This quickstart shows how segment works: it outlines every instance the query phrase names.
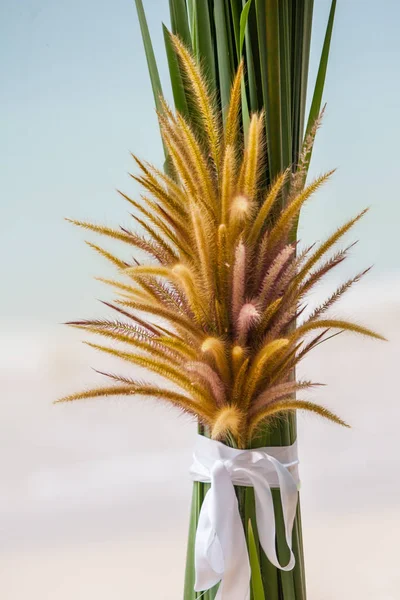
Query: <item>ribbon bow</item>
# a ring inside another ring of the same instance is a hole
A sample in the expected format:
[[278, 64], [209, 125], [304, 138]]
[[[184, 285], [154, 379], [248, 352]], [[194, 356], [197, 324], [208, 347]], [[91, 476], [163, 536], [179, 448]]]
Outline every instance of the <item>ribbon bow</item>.
[[[234, 485], [254, 487], [257, 528], [261, 545], [267, 557], [274, 566], [287, 572], [294, 567], [295, 560], [291, 547], [293, 524], [296, 512], [298, 493], [297, 446], [263, 448], [251, 450], [239, 450], [228, 447], [221, 443], [199, 435], [195, 446], [194, 459], [190, 472], [193, 480], [211, 483], [202, 505], [199, 517], [195, 543], [195, 591], [205, 591], [221, 581], [216, 600], [248, 600], [250, 596], [250, 579], [251, 573], [245, 534], [240, 515]], [[290, 559], [287, 565], [283, 566], [279, 563], [275, 547], [276, 528], [271, 487], [280, 487], [286, 541], [290, 551]]]

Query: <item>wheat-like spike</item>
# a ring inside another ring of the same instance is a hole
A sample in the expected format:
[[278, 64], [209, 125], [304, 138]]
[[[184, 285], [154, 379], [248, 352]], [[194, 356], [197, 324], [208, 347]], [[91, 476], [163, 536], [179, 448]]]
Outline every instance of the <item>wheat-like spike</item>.
[[[156, 181], [156, 188], [166, 194], [168, 199], [175, 202], [177, 207], [181, 210], [183, 218], [187, 213], [187, 205], [186, 207], [187, 198], [184, 191], [179, 184], [179, 182], [175, 181], [172, 177], [161, 171], [151, 164], [146, 162], [146, 168], [151, 173], [152, 181]], [[145, 178], [146, 182], [147, 178]]]
[[212, 356], [221, 378], [226, 385], [230, 385], [230, 371], [229, 364], [227, 358], [226, 346], [224, 342], [220, 339], [213, 337], [208, 337], [202, 342], [201, 350], [203, 354]]
[[168, 304], [171, 309], [176, 309], [180, 312], [184, 313], [191, 317], [192, 313], [187, 308], [183, 298], [178, 299], [172, 295], [172, 292], [163, 294], [160, 290], [160, 284], [156, 277], [149, 275], [136, 274], [133, 279], [140, 288], [133, 288], [134, 291], [129, 292], [125, 294], [121, 294], [121, 296], [134, 301], [143, 299], [143, 301], [148, 301], [154, 304]]
[[311, 157], [313, 147], [317, 132], [321, 125], [326, 106], [325, 105], [318, 116], [316, 117], [308, 135], [307, 136], [303, 144], [295, 173], [293, 175], [290, 190], [290, 195], [293, 196], [298, 194], [304, 186], [306, 179]]
[[225, 387], [219, 375], [206, 363], [197, 361], [187, 363], [186, 367], [187, 371], [195, 373], [204, 381], [208, 384], [218, 406], [224, 405], [226, 401]]
[[241, 240], [236, 247], [233, 270], [232, 287], [232, 318], [234, 322], [236, 322], [241, 308], [244, 302], [246, 267], [246, 248]]
[[288, 177], [289, 169], [286, 169], [283, 173], [278, 176], [268, 191], [265, 199], [259, 210], [248, 234], [247, 240], [251, 244], [257, 243], [272, 209]]
[[247, 378], [248, 374], [250, 359], [248, 356], [243, 362], [240, 367], [235, 377], [234, 382], [232, 394], [232, 402], [238, 405], [242, 405], [244, 397], [244, 389], [247, 382]]
[[134, 288], [128, 292], [121, 291], [118, 295], [119, 298], [128, 300], [141, 302], [143, 303], [150, 302], [154, 301], [153, 295], [149, 293], [146, 289], [138, 287]]
[[339, 417], [324, 407], [308, 401], [298, 400], [294, 400], [289, 398], [286, 400], [280, 400], [273, 402], [268, 406], [257, 413], [249, 422], [249, 440], [253, 437], [255, 429], [266, 419], [278, 413], [299, 410], [304, 410], [315, 413], [324, 418], [332, 421], [337, 424], [341, 425], [345, 427], [349, 427], [349, 425]]
[[294, 346], [288, 345], [288, 352], [282, 352], [282, 357], [277, 360], [275, 364], [271, 365], [271, 368], [267, 368], [264, 375], [264, 381], [268, 381], [268, 386], [276, 385], [278, 382], [287, 381], [291, 372], [298, 363], [298, 352], [302, 344], [301, 342]]
[[158, 203], [149, 201], [149, 205], [156, 214], [158, 214], [159, 218], [168, 225], [173, 228], [175, 236], [179, 241], [181, 246], [185, 248], [185, 252], [187, 253], [187, 249], [189, 249], [191, 245], [191, 240], [189, 232], [187, 230], [187, 225], [186, 218], [184, 222], [181, 220], [177, 220], [175, 216], [171, 214], [168, 208], [164, 208]]
[[276, 285], [277, 293], [282, 295], [285, 299], [292, 298], [294, 294], [298, 299], [302, 299], [302, 292], [291, 285], [293, 282], [297, 282], [297, 277], [301, 266], [305, 258], [309, 253], [312, 247], [308, 247], [295, 257], [293, 259], [281, 275]]
[[198, 290], [198, 285], [195, 277], [190, 268], [182, 264], [178, 264], [173, 267], [172, 272], [178, 282], [184, 291], [190, 308], [198, 323], [205, 327], [208, 320], [209, 312], [209, 308], [202, 300], [202, 296]]
[[160, 330], [159, 326], [156, 326], [140, 318], [136, 315], [129, 312], [129, 311], [125, 310], [120, 307], [110, 303], [106, 301], [101, 301], [104, 305], [108, 307], [122, 315], [132, 321], [138, 326], [146, 331], [150, 334], [156, 336], [160, 335]]
[[301, 272], [298, 275], [291, 288], [296, 287], [297, 295], [298, 300], [302, 299], [315, 285], [333, 269], [340, 264], [346, 259], [346, 251], [343, 250], [338, 252], [314, 271], [310, 272], [304, 282], [300, 286], [298, 280], [300, 280]]
[[176, 262], [179, 260], [179, 256], [178, 252], [181, 251], [182, 253], [189, 254], [190, 250], [185, 247], [173, 234], [171, 230], [169, 232], [168, 237], [172, 243], [172, 245], [164, 239], [164, 237], [156, 230], [163, 230], [166, 226], [161, 227], [156, 224], [154, 228], [146, 221], [133, 214], [131, 214], [134, 220], [142, 226], [143, 228], [158, 245], [163, 251], [167, 261], [169, 262]]
[[270, 255], [268, 251], [269, 231], [266, 231], [263, 235], [259, 244], [257, 248], [255, 249], [254, 254], [255, 265], [254, 266], [254, 291], [255, 293], [259, 290], [259, 285], [265, 273], [268, 263], [268, 258], [270, 258]]
[[115, 266], [120, 269], [125, 269], [128, 265], [129, 264], [124, 261], [123, 261], [108, 251], [97, 245], [91, 242], [87, 241], [85, 243], [110, 262]]
[[[161, 231], [176, 244], [177, 242], [177, 235], [181, 246], [187, 246], [190, 241], [185, 228], [185, 222], [179, 213], [172, 208], [168, 206], [164, 208], [144, 195], [141, 195], [142, 202], [148, 207], [147, 209], [140, 203], [131, 198], [120, 190], [116, 191], [135, 208], [141, 212], [145, 216]], [[171, 231], [167, 224], [164, 222], [166, 219], [175, 231], [175, 237], [171, 237]]]
[[119, 190], [115, 190], [136, 209], [144, 216], [150, 221], [158, 227], [158, 224], [156, 218], [153, 214], [150, 209], [145, 207], [151, 202], [143, 195], [141, 197], [143, 202], [140, 203], [130, 197]]
[[[137, 246], [152, 257], [156, 258], [157, 262], [161, 264], [167, 264], [171, 261], [171, 257], [170, 253], [165, 251], [163, 247], [156, 242], [141, 235], [136, 237], [138, 237]], [[131, 236], [132, 232], [121, 226], [120, 227], [121, 231]], [[140, 264], [134, 259], [133, 259], [136, 264]]]
[[355, 276], [349, 279], [339, 286], [332, 295], [328, 298], [320, 305], [315, 309], [311, 313], [308, 318], [309, 321], [313, 321], [320, 317], [323, 314], [337, 302], [347, 290], [351, 288], [354, 283], [357, 283], [370, 271], [371, 267], [369, 267]]
[[250, 302], [243, 305], [238, 315], [237, 322], [235, 326], [237, 333], [237, 340], [239, 344], [244, 345], [246, 344], [247, 337], [252, 326], [256, 324], [260, 319], [260, 313], [257, 307], [254, 303]]
[[221, 199], [220, 208], [220, 220], [222, 224], [227, 224], [231, 201], [234, 195], [236, 184], [235, 167], [236, 163], [234, 146], [228, 144], [225, 150], [222, 171]]
[[297, 328], [290, 336], [291, 341], [296, 340], [313, 330], [323, 328], [330, 328], [339, 329], [378, 339], [383, 341], [387, 341], [385, 337], [378, 333], [370, 329], [354, 323], [343, 320], [333, 319], [320, 319], [315, 321], [307, 322]]
[[185, 375], [180, 367], [172, 366], [165, 358], [156, 360], [150, 357], [113, 348], [88, 342], [84, 342], [89, 346], [102, 352], [113, 355], [138, 366], [155, 373], [168, 380], [172, 381], [177, 385], [194, 396], [196, 396], [206, 405], [212, 408], [212, 400], [208, 397], [206, 393], [197, 386]]
[[250, 199], [254, 199], [256, 195], [257, 185], [260, 169], [260, 158], [262, 150], [262, 135], [264, 124], [264, 119], [263, 114], [260, 115], [254, 114], [251, 119], [249, 128], [247, 144], [241, 169], [240, 182], [240, 192]]
[[202, 288], [208, 295], [210, 301], [215, 293], [215, 267], [213, 263], [215, 259], [216, 251], [215, 239], [211, 232], [207, 217], [198, 207], [193, 206], [191, 209], [191, 215], [195, 244], [197, 259], [200, 267], [202, 279]]
[[126, 243], [138, 247], [136, 248], [144, 249], [138, 243], [138, 237], [133, 234], [129, 233], [125, 231], [119, 231], [105, 226], [97, 225], [87, 222], [66, 218], [65, 220], [75, 225], [80, 227], [111, 238], [117, 240], [122, 241]]
[[298, 258], [294, 254], [285, 264], [278, 275], [274, 284], [272, 297], [282, 297], [282, 300], [289, 302], [295, 302], [294, 298], [296, 298], [299, 303], [303, 297], [301, 293], [291, 292], [290, 287], [290, 283], [297, 274], [298, 272]]
[[289, 340], [285, 338], [279, 338], [268, 343], [258, 352], [253, 361], [249, 371], [248, 378], [246, 383], [247, 387], [245, 395], [245, 404], [248, 406], [256, 389], [263, 371], [267, 362], [273, 359], [274, 356], [289, 345]]
[[[146, 292], [150, 299], [160, 306], [167, 306], [174, 311], [185, 314], [190, 319], [195, 315], [198, 319], [199, 323], [204, 323], [205, 309], [200, 296], [196, 291], [196, 286], [195, 279], [189, 268], [181, 264], [171, 267], [158, 267], [154, 265], [142, 265], [126, 268], [123, 272], [135, 280]], [[155, 277], [166, 278], [171, 284], [167, 287], [163, 286]], [[177, 287], [172, 287], [175, 283]]]
[[103, 330], [113, 331], [118, 333], [122, 332], [140, 341], [154, 339], [157, 337], [153, 332], [147, 331], [144, 327], [136, 325], [132, 325], [128, 323], [117, 320], [96, 319], [94, 320], [86, 320], [65, 322], [66, 325], [83, 329], [93, 327], [105, 329]]
[[133, 395], [136, 390], [136, 386], [133, 384], [126, 385], [101, 387], [93, 389], [83, 391], [71, 394], [54, 401], [55, 404], [60, 403], [64, 403], [84, 399], [109, 396], [116, 395]]
[[183, 340], [169, 336], [159, 336], [158, 341], [164, 346], [174, 351], [179, 353], [188, 360], [194, 361], [198, 356], [198, 349], [192, 345], [187, 343]]
[[259, 395], [251, 404], [249, 412], [249, 416], [250, 418], [258, 412], [259, 410], [264, 408], [272, 402], [283, 398], [289, 396], [297, 391], [304, 389], [308, 389], [323, 385], [319, 383], [315, 383], [311, 381], [292, 381], [278, 384], [270, 387], [264, 392]]
[[314, 348], [320, 344], [341, 334], [344, 333], [344, 330], [340, 330], [329, 336], [325, 337], [330, 330], [329, 328], [325, 328], [321, 333], [317, 335], [306, 344], [302, 343], [299, 345], [299, 349], [301, 346], [301, 350], [297, 352], [296, 360], [299, 362], [308, 353]]
[[204, 410], [202, 406], [198, 403], [183, 395], [173, 391], [159, 388], [151, 385], [142, 386], [131, 384], [133, 385], [124, 385], [108, 387], [102, 387], [84, 391], [69, 395], [55, 401], [55, 403], [63, 403], [83, 399], [114, 396], [139, 395], [154, 397], [168, 402], [195, 416], [201, 415], [206, 423], [210, 424], [213, 420], [213, 412]]
[[173, 282], [164, 283], [157, 278], [147, 275], [135, 275], [135, 281], [149, 293], [156, 302], [180, 313], [184, 313], [192, 318], [192, 312], [190, 309], [186, 298], [179, 288], [180, 287], [174, 285]]
[[280, 297], [275, 299], [272, 303], [268, 305], [263, 314], [257, 328], [259, 334], [263, 334], [272, 319], [276, 314], [280, 307], [283, 299]]
[[362, 211], [336, 230], [326, 241], [322, 243], [312, 255], [305, 263], [299, 274], [299, 278], [303, 277], [305, 273], [309, 272], [313, 267], [345, 234], [370, 210], [367, 208]]
[[144, 275], [147, 276], [155, 276], [167, 278], [174, 280], [176, 279], [174, 276], [172, 269], [168, 266], [146, 265], [136, 265], [134, 266], [125, 268], [123, 272], [124, 274], [129, 276], [134, 279], [138, 276]]
[[192, 163], [196, 170], [199, 183], [210, 202], [216, 204], [215, 183], [212, 177], [204, 154], [199, 142], [196, 138], [195, 134], [186, 120], [178, 112], [177, 117], [177, 122], [182, 132], [183, 141], [192, 155]]
[[145, 304], [140, 302], [125, 300], [127, 301], [117, 301], [118, 304], [141, 312], [148, 313], [160, 318], [168, 321], [180, 331], [192, 338], [196, 341], [200, 341], [204, 339], [204, 334], [188, 318], [170, 309], [158, 304], [159, 305]]
[[[137, 176], [129, 172], [130, 177], [148, 192], [165, 207], [166, 207], [174, 214], [184, 220], [186, 216], [185, 203], [185, 193], [176, 183], [167, 179], [163, 184], [159, 183], [155, 177], [149, 178], [145, 176]], [[153, 167], [155, 171], [158, 175], [158, 171]]]
[[113, 380], [114, 381], [125, 384], [125, 385], [134, 386], [138, 386], [142, 385], [142, 383], [127, 376], [103, 371], [93, 368], [94, 371], [98, 374]]
[[95, 277], [96, 281], [98, 281], [105, 284], [113, 287], [125, 293], [131, 293], [135, 290], [134, 289], [131, 285], [127, 285], [115, 280], [107, 279], [108, 278]]
[[196, 102], [204, 127], [208, 139], [209, 149], [215, 165], [218, 170], [220, 155], [220, 128], [219, 119], [214, 104], [208, 91], [206, 82], [194, 58], [176, 35], [172, 35], [171, 38], [176, 51], [193, 92], [194, 98]]
[[242, 59], [239, 65], [232, 85], [229, 105], [225, 125], [225, 146], [236, 147], [239, 130], [239, 114], [241, 103], [241, 90], [244, 66]]
[[289, 261], [293, 255], [296, 248], [292, 245], [286, 245], [278, 254], [272, 263], [263, 280], [258, 298], [260, 305], [264, 306], [266, 301], [273, 291], [277, 280]]
[[295, 323], [298, 318], [305, 307], [299, 311], [296, 301], [291, 305], [285, 307], [281, 304], [280, 310], [273, 322], [265, 333], [265, 342], [270, 341], [277, 337], [285, 335], [289, 329], [291, 324]]
[[80, 221], [69, 219], [65, 219], [75, 225], [94, 232], [111, 238], [117, 240], [122, 241], [141, 250], [154, 257], [157, 261], [161, 263], [165, 261], [165, 252], [158, 244], [148, 240], [125, 229], [119, 231], [104, 226], [100, 226], [87, 222]]
[[91, 333], [97, 334], [111, 339], [115, 341], [124, 343], [135, 347], [148, 353], [149, 355], [160, 358], [178, 367], [182, 364], [184, 358], [177, 353], [167, 348], [158, 340], [152, 337], [140, 339], [128, 328], [123, 328], [121, 327], [119, 331], [114, 328], [110, 328], [102, 326], [90, 325], [73, 325], [74, 327], [82, 329]]
[[[181, 337], [178, 333], [176, 329], [174, 330], [163, 327], [158, 323], [152, 323], [143, 319], [132, 313], [108, 302], [102, 301], [102, 303], [108, 306], [119, 313], [129, 318], [132, 322], [146, 330], [150, 334], [154, 337], [165, 335], [171, 336], [172, 338], [185, 339], [187, 338], [183, 332]], [[135, 304], [138, 302], [133, 299], [124, 301], [116, 299], [116, 302], [127, 304]]]
[[[216, 200], [211, 175], [207, 169], [207, 164], [202, 156], [194, 155], [195, 150], [192, 148], [198, 144], [194, 138], [190, 140], [182, 139], [182, 135], [179, 134], [178, 125], [174, 125], [168, 121], [161, 115], [159, 115], [161, 130], [165, 144], [170, 152], [173, 163], [178, 177], [191, 198], [191, 203], [195, 202], [204, 209], [213, 221], [216, 217]], [[190, 135], [187, 132], [185, 136]]]
[[198, 201], [197, 190], [197, 182], [193, 175], [193, 171], [188, 164], [186, 153], [182, 149], [176, 139], [173, 139], [166, 125], [161, 119], [161, 130], [164, 142], [168, 151], [169, 156], [172, 161], [175, 171], [185, 191], [194, 201]]
[[225, 224], [221, 224], [218, 229], [217, 236], [217, 274], [218, 290], [221, 297], [225, 299], [225, 305], [227, 306], [228, 310], [226, 310], [226, 319], [229, 318], [228, 279], [230, 267], [228, 251], [227, 228]]
[[289, 203], [278, 218], [277, 222], [270, 232], [269, 243], [271, 248], [288, 233], [296, 217], [298, 216], [301, 209], [305, 203], [311, 196], [318, 189], [328, 180], [335, 171], [336, 170], [331, 170], [317, 178], [294, 198]]
[[229, 329], [228, 316], [227, 312], [223, 310], [223, 303], [215, 297], [214, 304], [214, 310], [215, 318], [214, 316], [215, 321], [214, 332], [217, 335], [225, 335]]
[[232, 354], [232, 368], [234, 377], [236, 377], [242, 365], [245, 358], [245, 351], [243, 347], [236, 344], [232, 349], [231, 356]]

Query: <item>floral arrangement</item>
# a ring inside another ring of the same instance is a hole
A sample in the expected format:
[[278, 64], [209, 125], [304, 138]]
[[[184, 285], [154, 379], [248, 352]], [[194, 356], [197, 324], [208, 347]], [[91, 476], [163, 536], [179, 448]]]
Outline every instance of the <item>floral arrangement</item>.
[[[117, 279], [101, 279], [116, 291], [116, 301], [104, 303], [116, 313], [115, 319], [73, 321], [68, 324], [111, 341], [111, 345], [87, 342], [90, 346], [130, 365], [125, 374], [100, 373], [109, 380], [105, 385], [72, 393], [58, 401], [63, 402], [106, 396], [143, 396], [166, 402], [196, 418], [201, 436], [220, 442], [221, 453], [237, 458], [237, 451], [265, 446], [284, 446], [293, 453], [296, 432], [295, 411], [309, 411], [343, 426], [348, 425], [329, 409], [298, 395], [322, 384], [295, 378], [297, 364], [318, 345], [345, 331], [379, 339], [385, 338], [363, 325], [331, 316], [330, 309], [369, 269], [344, 282], [316, 308], [307, 311], [310, 291], [347, 258], [352, 245], [337, 250], [337, 244], [365, 214], [365, 209], [338, 228], [324, 241], [305, 248], [296, 240], [297, 223], [302, 207], [334, 173], [330, 171], [305, 184], [314, 141], [323, 113], [318, 115], [336, 2], [332, 5], [317, 84], [304, 141], [294, 153], [295, 161], [279, 171], [270, 115], [261, 110], [248, 111], [244, 81], [244, 63], [241, 59], [229, 89], [229, 69], [220, 72], [218, 95], [183, 37], [189, 37], [188, 25], [179, 10], [180, 0], [172, 0], [170, 13], [185, 35], [165, 35], [176, 109], [172, 110], [161, 95], [155, 94], [161, 133], [167, 159], [163, 171], [133, 155], [138, 171], [131, 176], [144, 190], [139, 200], [120, 192], [130, 206], [136, 230], [115, 228], [74, 220], [73, 224], [139, 251], [129, 263], [93, 242], [88, 244], [116, 268]], [[257, 517], [255, 491], [242, 482], [226, 496], [243, 522], [242, 564], [247, 563], [247, 542], [251, 572], [251, 600], [306, 600], [300, 515], [295, 481], [286, 475], [286, 490], [294, 485], [295, 502], [289, 510], [294, 539], [292, 554], [285, 515], [281, 519], [279, 504], [284, 489], [274, 489], [263, 496], [276, 522], [278, 558], [261, 543], [262, 525]], [[185, 600], [247, 599], [247, 592], [231, 595], [226, 579], [219, 587], [196, 587], [195, 548], [196, 533], [209, 491], [208, 479], [195, 478], [184, 595]], [[154, 91], [160, 87], [142, 4], [136, 1]], [[202, 43], [196, 23], [204, 23], [206, 3], [198, 3], [192, 22], [193, 38], [199, 52]], [[241, 48], [252, 10], [250, 0], [244, 6], [240, 20]], [[299, 125], [296, 138], [301, 138], [304, 103], [297, 106]], [[137, 366], [150, 374], [146, 381], [137, 377]], [[262, 0], [256, 2], [258, 19], [265, 9]], [[266, 40], [259, 39], [260, 57]], [[263, 99], [267, 106], [274, 91]], [[280, 567], [281, 558], [290, 566]], [[233, 578], [230, 589], [238, 589]]]
[[79, 221], [73, 223], [88, 230], [119, 240], [145, 252], [153, 261], [142, 264], [135, 260], [130, 265], [97, 245], [90, 245], [115, 266], [126, 282], [106, 280], [118, 293], [113, 309], [122, 317], [115, 320], [74, 321], [68, 324], [126, 345], [122, 350], [89, 342], [92, 347], [160, 375], [173, 385], [158, 386], [124, 375], [106, 374], [112, 385], [75, 393], [61, 400], [68, 401], [98, 396], [135, 395], [149, 396], [168, 402], [197, 418], [211, 437], [238, 448], [251, 447], [261, 425], [288, 411], [305, 409], [345, 426], [343, 420], [324, 407], [306, 400], [295, 399], [294, 393], [320, 385], [311, 381], [291, 381], [291, 371], [310, 351], [337, 332], [349, 331], [376, 338], [380, 335], [358, 324], [328, 317], [327, 311], [367, 270], [345, 282], [299, 325], [298, 320], [306, 306], [307, 294], [325, 276], [345, 260], [351, 246], [329, 255], [330, 251], [363, 215], [365, 210], [344, 224], [322, 243], [299, 251], [297, 243], [290, 241], [292, 229], [304, 204], [333, 174], [329, 171], [302, 188], [304, 165], [315, 133], [310, 134], [294, 176], [286, 169], [266, 190], [258, 184], [265, 159], [262, 113], [252, 115], [245, 150], [238, 145], [242, 68], [238, 69], [232, 89], [224, 134], [221, 127], [221, 119], [196, 62], [178, 38], [174, 38], [175, 47], [193, 92], [193, 100], [202, 125], [202, 140], [180, 113], [174, 113], [164, 102], [159, 117], [163, 139], [171, 160], [170, 176], [134, 156], [141, 173], [132, 177], [145, 189], [140, 202], [121, 194], [140, 216], [132, 215], [147, 234], [142, 236], [124, 228], [116, 229]]

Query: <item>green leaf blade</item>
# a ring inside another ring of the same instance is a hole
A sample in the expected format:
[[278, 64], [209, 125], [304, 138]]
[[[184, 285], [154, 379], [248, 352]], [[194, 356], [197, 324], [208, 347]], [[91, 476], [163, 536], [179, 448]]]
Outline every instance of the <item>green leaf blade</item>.
[[171, 23], [172, 32], [180, 37], [186, 46], [190, 49], [192, 49], [192, 42], [189, 25], [189, 18], [187, 5], [185, 0], [169, 0]]
[[136, 7], [143, 41], [145, 52], [155, 103], [157, 110], [161, 110], [161, 106], [160, 97], [163, 96], [161, 83], [157, 65], [146, 18], [142, 0], [135, 0]]
[[174, 100], [176, 110], [180, 112], [184, 117], [189, 117], [189, 113], [183, 81], [179, 64], [174, 47], [171, 40], [170, 33], [166, 26], [163, 23], [163, 32], [167, 58], [169, 69], [171, 84]]
[[193, 45], [195, 54], [198, 61], [202, 64], [205, 75], [213, 92], [217, 90], [217, 79], [215, 53], [215, 38], [212, 34], [209, 6], [208, 1], [204, 0], [193, 0], [193, 38], [194, 42]]
[[240, 17], [240, 26], [239, 49], [239, 56], [242, 54], [246, 30], [250, 8], [251, 8], [252, 0], [248, 0], [243, 7]]
[[226, 110], [229, 104], [230, 93], [233, 77], [233, 71], [232, 67], [233, 63], [229, 41], [230, 35], [230, 28], [225, 9], [225, 0], [215, 0], [214, 5], [214, 15], [216, 34], [216, 39], [218, 62], [219, 85], [222, 114], [224, 120], [226, 115]]
[[252, 525], [251, 519], [248, 520], [247, 536], [248, 540], [249, 556], [251, 572], [251, 585], [253, 596], [253, 600], [265, 600], [265, 596], [259, 560], [258, 556], [257, 547], [253, 530]]
[[325, 82], [329, 56], [334, 22], [337, 0], [332, 0], [327, 26], [324, 42], [315, 85], [309, 114], [305, 136], [307, 136], [319, 114], [320, 113], [323, 93]]
[[279, 0], [256, 0], [256, 5], [260, 62], [260, 70], [263, 98], [263, 103], [265, 111], [266, 129], [269, 164], [269, 176], [271, 181], [284, 169], [282, 150], [282, 138], [281, 134], [282, 126], [281, 93], [280, 54], [279, 25]]

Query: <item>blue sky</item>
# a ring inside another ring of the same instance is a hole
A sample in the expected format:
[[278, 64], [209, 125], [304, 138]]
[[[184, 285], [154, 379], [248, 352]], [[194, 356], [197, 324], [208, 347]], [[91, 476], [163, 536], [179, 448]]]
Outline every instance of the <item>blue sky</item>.
[[[110, 296], [92, 277], [106, 274], [107, 268], [83, 243], [84, 235], [64, 222], [64, 215], [109, 223], [129, 223], [127, 208], [115, 192], [116, 187], [134, 195], [137, 189], [126, 173], [133, 168], [129, 150], [160, 164], [162, 155], [145, 60], [133, 0], [71, 0], [67, 2], [2, 0], [0, 9], [1, 135], [0, 148], [2, 169], [0, 181], [1, 213], [0, 236], [2, 293], [0, 297], [0, 316], [12, 319], [22, 318], [50, 323], [99, 312], [94, 298]], [[339, 0], [325, 95], [328, 107], [324, 125], [318, 137], [312, 168], [313, 174], [338, 166], [333, 182], [308, 205], [301, 218], [300, 238], [306, 242], [322, 236], [343, 220], [369, 204], [373, 209], [356, 231], [361, 240], [352, 259], [354, 270], [374, 262], [376, 276], [399, 270], [400, 264], [396, 232], [400, 216], [398, 193], [400, 64], [400, 3], [394, 0]], [[168, 22], [168, 0], [144, 0], [165, 90], [168, 83], [160, 21]], [[316, 0], [310, 82], [314, 81], [329, 5], [325, 0]]]

